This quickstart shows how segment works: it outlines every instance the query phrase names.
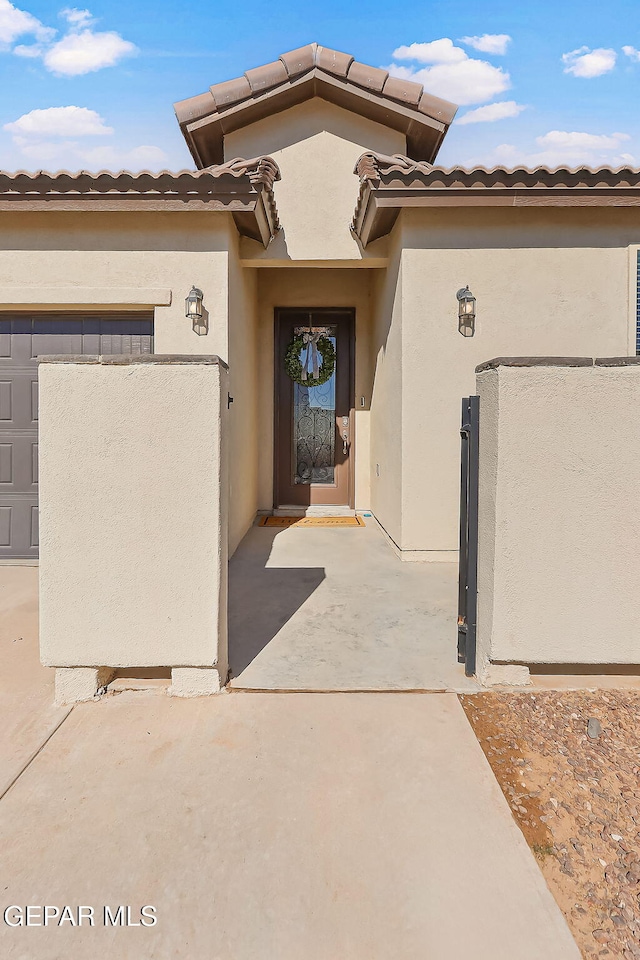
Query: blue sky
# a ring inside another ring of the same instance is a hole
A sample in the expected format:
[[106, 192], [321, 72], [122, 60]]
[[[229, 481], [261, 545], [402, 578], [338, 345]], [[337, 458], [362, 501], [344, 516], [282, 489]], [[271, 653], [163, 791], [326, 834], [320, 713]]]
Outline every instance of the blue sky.
[[167, 0], [92, 0], [89, 9], [41, 0], [0, 1], [0, 167], [4, 169], [190, 168], [192, 164], [173, 115], [172, 103], [276, 58], [280, 53], [314, 40], [354, 55], [357, 59], [421, 81], [426, 89], [462, 105], [437, 161], [445, 165], [640, 164], [640, 6], [637, 0], [611, 0], [607, 3], [538, 0], [534, 4], [501, 0], [452, 0], [419, 4], [391, 4], [384, 0], [353, 3], [328, 0], [314, 5], [288, 2], [190, 3], [178, 5]]

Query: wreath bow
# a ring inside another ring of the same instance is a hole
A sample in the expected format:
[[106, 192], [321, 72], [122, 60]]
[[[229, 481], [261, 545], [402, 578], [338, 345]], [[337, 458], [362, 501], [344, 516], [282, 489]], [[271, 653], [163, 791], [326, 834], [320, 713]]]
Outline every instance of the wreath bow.
[[309, 374], [312, 374], [312, 379], [317, 380], [319, 376], [319, 358], [317, 345], [321, 334], [310, 332], [305, 332], [302, 336], [303, 342], [306, 346], [306, 350], [304, 358], [301, 365], [302, 366], [301, 379], [306, 382], [309, 378]]

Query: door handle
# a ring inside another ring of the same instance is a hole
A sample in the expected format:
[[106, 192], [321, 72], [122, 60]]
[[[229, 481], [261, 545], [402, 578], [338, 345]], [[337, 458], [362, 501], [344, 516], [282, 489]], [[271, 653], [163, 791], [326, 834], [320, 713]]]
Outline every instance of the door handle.
[[343, 443], [343, 455], [347, 456], [348, 452], [348, 444], [349, 446], [348, 434], [345, 430], [342, 435]]

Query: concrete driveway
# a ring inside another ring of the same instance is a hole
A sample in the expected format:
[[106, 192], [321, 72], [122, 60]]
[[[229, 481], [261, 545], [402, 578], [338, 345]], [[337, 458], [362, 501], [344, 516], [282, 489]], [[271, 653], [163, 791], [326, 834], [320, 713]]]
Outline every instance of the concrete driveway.
[[53, 707], [53, 693], [54, 671], [41, 666], [38, 651], [38, 568], [31, 566], [1, 566], [0, 574], [0, 796], [67, 715], [70, 709]]
[[[62, 712], [51, 707], [52, 677], [36, 661], [34, 568], [4, 568], [0, 629], [3, 653], [0, 704], [3, 740], [0, 764], [5, 791], [0, 803], [0, 908], [32, 906], [30, 926], [12, 926], [0, 919], [0, 957], [7, 960], [87, 960], [108, 955], [124, 960], [422, 960], [579, 960], [579, 952], [498, 787], [454, 693], [231, 693], [187, 702], [168, 698], [161, 687], [116, 693]], [[79, 905], [92, 910], [94, 926], [55, 922], [66, 905], [77, 923]], [[155, 907], [156, 926], [139, 926], [142, 906]], [[42, 906], [48, 906], [54, 923], [42, 927]], [[119, 923], [104, 926], [106, 906]]]

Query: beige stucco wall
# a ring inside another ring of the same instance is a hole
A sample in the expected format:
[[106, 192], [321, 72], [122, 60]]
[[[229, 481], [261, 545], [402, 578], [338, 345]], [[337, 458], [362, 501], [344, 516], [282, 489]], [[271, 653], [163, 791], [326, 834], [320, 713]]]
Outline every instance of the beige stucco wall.
[[258, 429], [259, 472], [259, 509], [268, 510], [273, 507], [274, 447], [274, 311], [276, 307], [339, 307], [356, 308], [355, 415], [355, 504], [357, 509], [367, 509], [370, 505], [370, 435], [369, 424], [372, 385], [371, 344], [371, 284], [376, 271], [348, 269], [258, 269], [259, 344], [258, 351], [259, 412]]
[[[451, 551], [457, 549], [458, 529], [460, 399], [475, 390], [475, 365], [494, 356], [550, 355], [621, 356], [631, 351], [629, 246], [640, 239], [640, 215], [634, 210], [528, 208], [499, 210], [469, 208], [462, 210], [405, 211], [396, 229], [401, 234], [402, 392], [402, 520], [401, 545], [405, 551]], [[456, 291], [468, 283], [477, 300], [476, 336], [467, 339], [458, 334]]]
[[640, 405], [640, 367], [577, 367], [503, 367], [481, 373], [477, 379], [481, 414], [480, 448], [478, 638], [479, 672], [486, 668], [487, 660], [577, 664], [640, 664], [640, 598], [637, 588], [639, 565], [637, 544], [640, 536], [640, 435], [637, 428], [637, 411]]
[[145, 666], [218, 667], [223, 683], [226, 679], [226, 608], [227, 484], [223, 429], [226, 416], [227, 373], [218, 363], [46, 363], [40, 363], [40, 629], [42, 662], [57, 667], [138, 667]]
[[[0, 310], [31, 307], [35, 310], [132, 309], [141, 309], [140, 291], [151, 299], [146, 305], [155, 308], [155, 351], [159, 353], [214, 354], [227, 358], [228, 250], [236, 229], [226, 213], [183, 212], [164, 213], [57, 212], [37, 213], [2, 213], [0, 224]], [[204, 303], [209, 312], [209, 334], [197, 336], [184, 316], [184, 299], [194, 283], [204, 291]], [[29, 290], [30, 303], [25, 304], [25, 290]]]
[[242, 248], [247, 259], [265, 262], [354, 260], [371, 259], [372, 253], [361, 251], [349, 228], [357, 202], [359, 183], [353, 171], [357, 159], [367, 149], [387, 154], [406, 153], [406, 141], [403, 134], [356, 115], [319, 98], [315, 98], [225, 136], [225, 158], [250, 157], [267, 154], [273, 157], [281, 170], [282, 178], [273, 188], [283, 229], [266, 251], [253, 241], [243, 241]]
[[372, 300], [373, 323], [371, 348], [374, 368], [370, 422], [370, 458], [371, 508], [379, 522], [397, 547], [402, 542], [402, 494], [403, 484], [402, 467], [403, 407], [402, 272], [400, 238], [397, 232], [392, 236], [388, 269], [375, 272]]
[[229, 549], [232, 554], [253, 521], [258, 507], [258, 462], [261, 439], [259, 435], [259, 354], [258, 331], [257, 278], [255, 269], [241, 267], [238, 256], [238, 238], [233, 236], [229, 257], [229, 314], [228, 325], [229, 394], [234, 400], [230, 403], [227, 424], [229, 448]]
[[[180, 212], [162, 213], [54, 212], [50, 213], [4, 214], [0, 221], [0, 310], [68, 311], [81, 314], [83, 310], [127, 310], [154, 309], [154, 349], [157, 354], [217, 355], [231, 364], [229, 390], [234, 399], [229, 425], [231, 501], [229, 511], [230, 548], [234, 550], [257, 510], [257, 483], [256, 286], [254, 270], [240, 267], [237, 230], [227, 214]], [[193, 284], [203, 289], [207, 323], [195, 331], [184, 315], [184, 299]]]

